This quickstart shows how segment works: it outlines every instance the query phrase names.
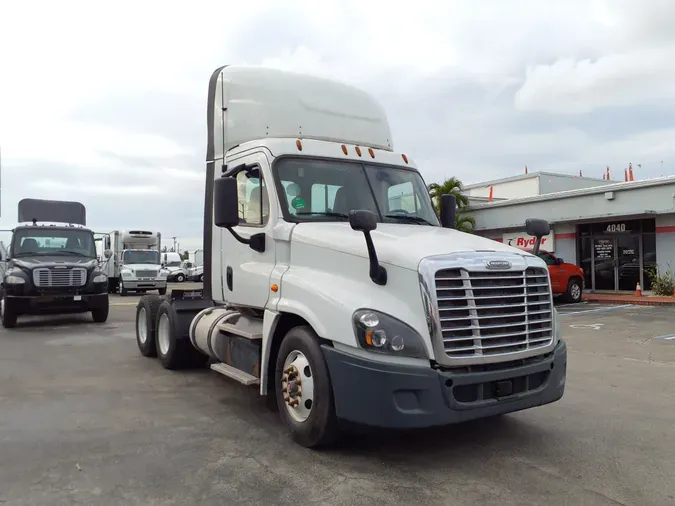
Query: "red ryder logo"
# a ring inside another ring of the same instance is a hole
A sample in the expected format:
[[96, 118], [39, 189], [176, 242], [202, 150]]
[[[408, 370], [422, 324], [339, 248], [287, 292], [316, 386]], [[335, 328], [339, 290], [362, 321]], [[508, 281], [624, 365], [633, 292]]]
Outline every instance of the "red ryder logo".
[[[504, 244], [521, 249], [532, 249], [535, 244], [536, 238], [527, 234], [524, 232], [503, 233], [503, 244]], [[553, 235], [552, 233], [542, 238], [541, 248], [547, 251], [555, 252]]]

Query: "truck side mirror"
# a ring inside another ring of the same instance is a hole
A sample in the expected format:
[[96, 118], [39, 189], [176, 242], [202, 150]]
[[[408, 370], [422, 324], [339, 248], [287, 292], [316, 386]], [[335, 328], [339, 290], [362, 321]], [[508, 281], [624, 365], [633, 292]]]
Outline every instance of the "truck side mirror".
[[385, 285], [387, 281], [387, 272], [385, 268], [379, 264], [375, 248], [370, 232], [377, 228], [377, 216], [372, 212], [368, 210], [349, 210], [349, 221], [350, 225], [353, 230], [363, 232], [366, 242], [367, 249], [369, 257], [369, 275], [372, 281], [379, 285]]
[[542, 237], [548, 235], [550, 232], [550, 226], [547, 220], [541, 219], [532, 218], [526, 220], [525, 224], [526, 232], [527, 234], [536, 238], [536, 241], [532, 251], [535, 255], [538, 253], [540, 248]]
[[226, 228], [237, 226], [239, 224], [238, 205], [238, 191], [236, 179], [231, 177], [221, 177], [214, 182], [214, 192], [213, 196], [214, 210], [214, 223], [217, 227]]
[[456, 199], [455, 195], [449, 194], [445, 194], [441, 196], [440, 209], [440, 219], [442, 227], [447, 228], [456, 228]]
[[372, 212], [368, 210], [351, 210], [349, 213], [349, 222], [352, 229], [363, 232], [369, 232], [377, 228], [377, 216]]
[[106, 249], [104, 252], [104, 256], [106, 259], [106, 260], [110, 258], [112, 255], [112, 251], [110, 249]]

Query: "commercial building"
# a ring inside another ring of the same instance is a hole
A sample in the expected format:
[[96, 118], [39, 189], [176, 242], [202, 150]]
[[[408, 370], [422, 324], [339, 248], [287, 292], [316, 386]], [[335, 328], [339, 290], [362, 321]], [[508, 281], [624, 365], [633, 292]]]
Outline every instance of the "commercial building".
[[535, 241], [524, 232], [524, 221], [532, 217], [547, 219], [551, 225], [551, 234], [544, 238], [542, 249], [553, 253], [567, 262], [574, 263], [584, 270], [586, 291], [634, 291], [638, 282], [645, 291], [652, 287], [649, 271], [657, 268], [662, 272], [675, 267], [675, 176], [629, 182], [579, 177], [543, 172], [537, 172], [466, 186], [464, 194], [469, 197], [470, 207], [466, 212], [475, 218], [477, 234], [521, 248], [529, 248]]

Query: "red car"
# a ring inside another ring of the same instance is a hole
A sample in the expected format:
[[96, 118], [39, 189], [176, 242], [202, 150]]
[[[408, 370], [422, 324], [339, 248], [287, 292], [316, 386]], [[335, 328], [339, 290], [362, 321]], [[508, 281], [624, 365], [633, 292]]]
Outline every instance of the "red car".
[[564, 262], [562, 258], [557, 257], [551, 253], [543, 250], [540, 250], [537, 256], [544, 260], [548, 267], [553, 295], [560, 295], [570, 302], [580, 302], [582, 298], [582, 294], [584, 286], [584, 277], [583, 270], [574, 264]]

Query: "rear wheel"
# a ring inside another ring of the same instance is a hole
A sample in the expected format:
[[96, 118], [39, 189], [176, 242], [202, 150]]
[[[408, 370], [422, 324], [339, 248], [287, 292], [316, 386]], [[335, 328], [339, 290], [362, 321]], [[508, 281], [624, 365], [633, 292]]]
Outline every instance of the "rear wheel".
[[202, 282], [203, 284], [204, 279], [204, 275], [202, 274], [200, 274], [199, 277], [199, 282]]
[[182, 369], [192, 367], [203, 367], [208, 358], [195, 349], [188, 339], [181, 339], [177, 337], [178, 321], [178, 315], [169, 300], [163, 299], [157, 310], [155, 338], [157, 355], [163, 367], [171, 370]]
[[567, 290], [565, 295], [566, 299], [570, 302], [575, 303], [581, 302], [582, 298], [582, 282], [578, 277], [574, 277], [569, 280]]
[[275, 372], [275, 391], [281, 418], [290, 431], [292, 439], [302, 446], [310, 448], [326, 446], [332, 443], [338, 438], [339, 434], [331, 384], [327, 366], [320, 347], [318, 337], [311, 327], [299, 326], [291, 329], [283, 339], [277, 356]]
[[158, 309], [162, 301], [161, 297], [157, 295], [144, 295], [139, 301], [136, 314], [136, 336], [139, 349], [142, 355], [146, 357], [156, 357], [157, 355], [155, 336], [155, 323]]

